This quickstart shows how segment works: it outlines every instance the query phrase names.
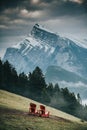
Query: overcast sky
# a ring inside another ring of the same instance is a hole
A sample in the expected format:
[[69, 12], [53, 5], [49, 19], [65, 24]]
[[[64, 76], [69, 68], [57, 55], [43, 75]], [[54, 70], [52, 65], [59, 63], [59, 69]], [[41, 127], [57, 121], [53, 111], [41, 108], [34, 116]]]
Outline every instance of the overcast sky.
[[41, 24], [43, 26], [49, 29], [54, 32], [58, 33], [62, 35], [70, 36], [79, 39], [87, 39], [87, 0], [0, 0], [0, 57], [2, 57], [7, 47], [8, 47], [21, 41], [22, 40], [28, 35], [32, 28], [35, 23]]

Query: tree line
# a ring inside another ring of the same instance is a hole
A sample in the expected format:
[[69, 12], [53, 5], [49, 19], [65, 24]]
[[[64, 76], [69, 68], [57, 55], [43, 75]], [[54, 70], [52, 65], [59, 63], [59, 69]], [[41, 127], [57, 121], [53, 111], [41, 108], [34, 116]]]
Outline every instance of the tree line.
[[79, 117], [84, 120], [87, 120], [87, 108], [86, 104], [84, 107], [81, 103], [81, 98], [79, 92], [76, 97], [75, 94], [70, 92], [67, 87], [65, 88], [60, 88], [58, 84], [58, 83], [54, 85], [51, 83], [47, 84], [45, 80], [45, 78], [43, 74], [41, 69], [38, 67], [35, 68], [32, 73], [30, 71], [27, 75], [23, 72], [19, 74], [17, 74], [17, 72], [13, 66], [7, 61], [6, 62], [2, 62], [0, 58], [0, 89], [6, 90], [11, 92], [14, 93], [27, 97], [45, 104], [51, 106], [55, 108], [63, 111], [73, 115]]

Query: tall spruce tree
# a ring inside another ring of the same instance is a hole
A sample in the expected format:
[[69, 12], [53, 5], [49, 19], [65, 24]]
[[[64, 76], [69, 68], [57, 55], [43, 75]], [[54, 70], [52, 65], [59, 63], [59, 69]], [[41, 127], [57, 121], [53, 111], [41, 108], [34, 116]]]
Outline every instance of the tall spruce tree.
[[32, 92], [38, 95], [39, 94], [40, 96], [44, 88], [46, 88], [46, 84], [44, 76], [41, 69], [38, 67], [36, 67], [34, 71], [30, 74], [29, 73], [30, 78], [29, 76], [29, 81], [31, 88], [30, 87], [31, 91]]
[[0, 86], [2, 86], [3, 82], [3, 67], [1, 59], [0, 60]]

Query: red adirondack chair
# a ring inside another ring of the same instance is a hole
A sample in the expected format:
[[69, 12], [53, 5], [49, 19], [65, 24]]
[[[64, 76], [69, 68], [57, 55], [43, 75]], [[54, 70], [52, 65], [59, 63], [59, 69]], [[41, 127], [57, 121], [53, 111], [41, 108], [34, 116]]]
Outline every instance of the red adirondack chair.
[[40, 105], [40, 110], [38, 111], [39, 115], [39, 116], [44, 117], [49, 117], [49, 112], [46, 112], [45, 107], [46, 106]]
[[36, 112], [36, 104], [32, 103], [30, 103], [29, 112], [29, 114], [35, 114]]
[[38, 116], [43, 117], [49, 117], [49, 112], [46, 112], [45, 107], [46, 106], [40, 105], [40, 110], [37, 111], [36, 108], [36, 104], [32, 103], [30, 103], [29, 112], [29, 114]]

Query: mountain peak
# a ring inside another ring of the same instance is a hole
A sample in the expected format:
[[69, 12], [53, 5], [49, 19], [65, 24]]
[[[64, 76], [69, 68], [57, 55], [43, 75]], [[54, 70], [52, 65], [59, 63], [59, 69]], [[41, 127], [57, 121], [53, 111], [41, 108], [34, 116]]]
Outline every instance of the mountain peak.
[[38, 24], [35, 24], [33, 27], [32, 31], [31, 32], [31, 36], [37, 40], [38, 42], [38, 40], [42, 42], [40, 43], [47, 43], [49, 45], [50, 43], [51, 46], [55, 46], [57, 42], [59, 36], [45, 28]]
[[[33, 70], [36, 66], [39, 66], [42, 70], [46, 71], [47, 67], [51, 65], [54, 65], [59, 66], [63, 68], [67, 68], [65, 69], [68, 70], [72, 72], [78, 73], [81, 75], [85, 75], [87, 71], [87, 66], [86, 68], [87, 62], [87, 49], [79, 47], [76, 43], [71, 40], [67, 38], [59, 37], [61, 36], [57, 35], [56, 34], [51, 32], [47, 29], [38, 24], [35, 24], [29, 36], [12, 48], [8, 49], [7, 50], [3, 60], [5, 61], [7, 60], [17, 69], [19, 73], [22, 71], [23, 71], [26, 73]], [[20, 63], [20, 67], [19, 65]]]
[[37, 23], [32, 27], [35, 28], [36, 28], [40, 30], [41, 31], [45, 31], [49, 33], [55, 34], [55, 33], [48, 29], [44, 26], [41, 25]]

